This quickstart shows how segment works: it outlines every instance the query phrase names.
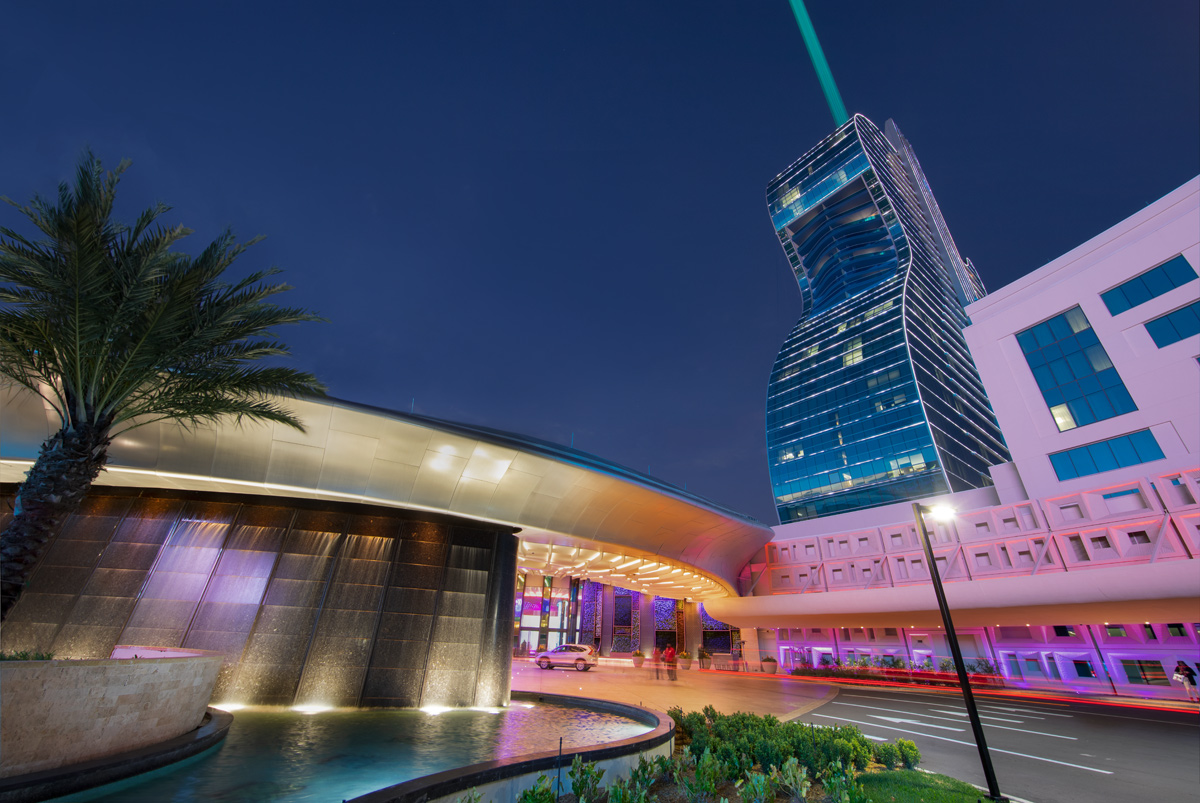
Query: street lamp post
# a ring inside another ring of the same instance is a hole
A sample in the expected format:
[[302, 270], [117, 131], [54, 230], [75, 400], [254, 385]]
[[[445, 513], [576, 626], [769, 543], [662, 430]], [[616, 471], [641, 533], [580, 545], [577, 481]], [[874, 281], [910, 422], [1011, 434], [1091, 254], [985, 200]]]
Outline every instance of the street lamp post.
[[935, 559], [929, 534], [922, 515], [927, 511], [934, 512], [918, 503], [913, 503], [914, 515], [924, 550], [946, 635], [958, 677], [987, 784], [988, 792], [986, 799], [999, 802], [1008, 800], [1001, 795], [972, 691]]

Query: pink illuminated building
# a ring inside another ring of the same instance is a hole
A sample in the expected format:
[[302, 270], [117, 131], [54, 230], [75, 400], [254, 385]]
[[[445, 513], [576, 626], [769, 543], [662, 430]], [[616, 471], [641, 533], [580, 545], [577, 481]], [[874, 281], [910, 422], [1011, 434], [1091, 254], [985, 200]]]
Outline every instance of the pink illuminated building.
[[[1198, 177], [1065, 255], [966, 307], [972, 323], [964, 333], [1013, 460], [990, 469], [994, 486], [922, 500], [925, 505], [948, 504], [958, 512], [950, 523], [930, 523], [936, 556], [967, 662], [992, 663], [1011, 685], [1055, 685], [1077, 690], [1152, 696], [1182, 696], [1182, 689], [1168, 679], [1177, 660], [1200, 662], [1200, 277], [1200, 183]], [[776, 655], [784, 668], [801, 663], [940, 663], [949, 656], [910, 504], [898, 504], [781, 525], [742, 574], [742, 596], [705, 604], [710, 614], [741, 629], [749, 654]]]

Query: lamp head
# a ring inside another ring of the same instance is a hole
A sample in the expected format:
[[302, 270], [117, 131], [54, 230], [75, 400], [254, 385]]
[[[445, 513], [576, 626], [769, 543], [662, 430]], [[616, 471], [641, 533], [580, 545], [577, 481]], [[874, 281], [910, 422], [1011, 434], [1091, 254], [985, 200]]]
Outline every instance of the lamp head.
[[927, 509], [933, 519], [939, 522], [947, 522], [952, 521], [955, 517], [956, 512], [953, 508], [946, 505], [937, 505]]

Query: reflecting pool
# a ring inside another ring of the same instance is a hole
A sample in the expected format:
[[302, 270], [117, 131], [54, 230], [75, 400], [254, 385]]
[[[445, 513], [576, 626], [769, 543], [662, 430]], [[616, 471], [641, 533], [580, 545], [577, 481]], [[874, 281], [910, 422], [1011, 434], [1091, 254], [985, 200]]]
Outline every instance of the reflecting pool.
[[650, 731], [651, 727], [617, 715], [543, 703], [533, 704], [515, 702], [505, 709], [452, 709], [436, 715], [412, 710], [335, 710], [306, 714], [284, 709], [250, 708], [235, 711], [233, 724], [223, 744], [193, 759], [136, 778], [55, 799], [61, 803], [83, 801], [182, 803], [217, 801], [235, 803], [261, 803], [265, 801], [334, 803], [410, 779], [477, 762], [557, 749], [561, 735], [564, 749], [630, 738]]

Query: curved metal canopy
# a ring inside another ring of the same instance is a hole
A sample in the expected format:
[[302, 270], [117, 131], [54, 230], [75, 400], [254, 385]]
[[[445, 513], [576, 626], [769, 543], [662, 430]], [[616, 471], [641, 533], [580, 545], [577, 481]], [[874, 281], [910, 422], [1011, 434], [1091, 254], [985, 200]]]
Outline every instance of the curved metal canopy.
[[[520, 528], [519, 567], [540, 573], [580, 576], [673, 598], [713, 599], [735, 594], [736, 573], [773, 535], [767, 526], [653, 478], [580, 451], [510, 433], [331, 400], [287, 400], [306, 428], [304, 433], [280, 425], [227, 423], [188, 428], [172, 421], [149, 424], [116, 437], [110, 451], [110, 461], [98, 484], [347, 501], [442, 513]], [[20, 482], [45, 438], [60, 425], [56, 415], [34, 394], [0, 388], [0, 482]]]

